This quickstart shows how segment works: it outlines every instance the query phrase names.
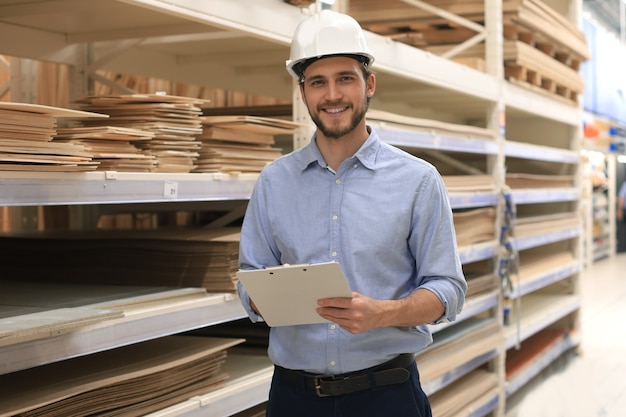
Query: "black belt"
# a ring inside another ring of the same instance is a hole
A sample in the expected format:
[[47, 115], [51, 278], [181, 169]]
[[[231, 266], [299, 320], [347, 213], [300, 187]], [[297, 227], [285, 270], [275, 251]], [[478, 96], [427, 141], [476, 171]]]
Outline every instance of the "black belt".
[[275, 365], [275, 373], [285, 378], [294, 384], [301, 384], [308, 389], [314, 390], [319, 397], [334, 396], [348, 394], [376, 387], [397, 384], [404, 382], [409, 378], [410, 374], [408, 369], [413, 363], [415, 359], [414, 354], [406, 353], [379, 365], [359, 371], [336, 375], [314, 374], [298, 370], [291, 370]]

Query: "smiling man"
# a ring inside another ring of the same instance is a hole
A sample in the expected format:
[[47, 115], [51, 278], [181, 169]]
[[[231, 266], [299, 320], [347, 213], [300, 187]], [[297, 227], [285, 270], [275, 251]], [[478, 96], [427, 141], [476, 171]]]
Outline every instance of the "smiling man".
[[[257, 269], [284, 264], [303, 264], [336, 261], [342, 266], [352, 291], [352, 298], [320, 299], [317, 311], [328, 323], [271, 328], [268, 353], [275, 365], [267, 411], [267, 417], [350, 416], [431, 416], [430, 404], [421, 387], [414, 355], [433, 341], [427, 324], [454, 319], [461, 310], [467, 288], [458, 255], [451, 211], [442, 179], [432, 165], [381, 141], [374, 130], [367, 126], [365, 116], [376, 87], [376, 78], [370, 69], [374, 59], [369, 50], [363, 31], [355, 20], [344, 14], [324, 10], [303, 20], [295, 31], [286, 70], [298, 81], [302, 98], [317, 128], [310, 144], [275, 161], [263, 170], [252, 194], [242, 228], [239, 259], [240, 269]], [[262, 320], [243, 286], [239, 285], [240, 298], [252, 321]]]

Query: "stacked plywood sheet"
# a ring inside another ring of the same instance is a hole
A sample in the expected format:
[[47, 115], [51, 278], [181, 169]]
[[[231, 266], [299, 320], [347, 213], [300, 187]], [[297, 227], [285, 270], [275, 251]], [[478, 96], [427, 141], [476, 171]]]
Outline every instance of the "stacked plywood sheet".
[[[504, 57], [505, 74], [510, 81], [570, 101], [576, 101], [583, 90], [582, 78], [578, 73], [581, 63], [589, 59], [590, 55], [583, 33], [573, 24], [539, 0], [504, 0], [502, 5], [503, 11]], [[349, 11], [366, 29], [441, 55], [447, 54], [452, 48], [470, 39], [476, 32], [454, 21], [441, 17], [401, 0], [351, 0]], [[483, 26], [485, 19], [484, 2], [480, 0], [457, 1], [453, 0], [428, 0], [428, 4]], [[482, 69], [485, 55], [484, 44], [477, 44], [453, 56], [454, 60]]]
[[521, 347], [518, 349], [510, 349], [506, 354], [506, 377], [508, 381], [514, 378], [521, 372], [529, 366], [533, 366], [542, 355], [557, 343], [567, 336], [567, 331], [556, 328], [552, 329], [548, 328], [541, 331], [529, 338], [521, 342]]
[[506, 173], [506, 184], [513, 189], [536, 188], [562, 188], [574, 187], [575, 183], [575, 176], [571, 175], [547, 175], [535, 174], [513, 173]]
[[94, 96], [85, 98], [80, 101], [82, 109], [106, 114], [110, 116], [106, 123], [92, 121], [82, 124], [89, 127], [98, 126], [114, 126], [144, 130], [152, 135], [151, 139], [132, 142], [145, 154], [153, 156], [156, 160], [156, 164], [151, 170], [158, 172], [190, 172], [196, 168], [196, 162], [201, 143], [195, 138], [202, 133], [201, 112], [201, 106], [206, 101], [184, 97], [155, 94], [131, 94], [114, 96]]
[[47, 106], [20, 103], [2, 102], [0, 106], [0, 170], [41, 171], [90, 171], [97, 168], [98, 163], [92, 159], [88, 146], [76, 143], [61, 143], [52, 141], [57, 132], [58, 118], [106, 118], [106, 115]]
[[492, 206], [483, 208], [454, 212], [453, 217], [458, 246], [464, 246], [480, 242], [492, 240], [496, 239], [496, 210]]
[[564, 212], [566, 213], [561, 213], [538, 216], [532, 216], [521, 218], [517, 218], [515, 221], [515, 236], [519, 238], [555, 232], [572, 228], [579, 228], [582, 222], [579, 214], [574, 212]]
[[291, 122], [275, 118], [241, 115], [224, 115], [220, 116], [202, 116], [203, 132], [198, 138], [202, 143], [197, 165], [193, 172], [259, 172], [270, 162], [281, 156], [281, 149], [275, 146], [275, 135], [293, 134], [301, 125]]
[[143, 151], [134, 144], [140, 141], [147, 141], [154, 138], [154, 133], [139, 129], [114, 126], [95, 126], [93, 127], [70, 127], [58, 129], [54, 139], [55, 143], [64, 143], [81, 145], [85, 147], [93, 160], [98, 162], [97, 169], [107, 171], [112, 170], [117, 171], [148, 172], [156, 170], [157, 158]]
[[544, 275], [551, 271], [565, 268], [568, 265], [576, 265], [576, 261], [574, 255], [571, 251], [565, 251], [553, 253], [547, 253], [544, 249], [540, 251], [523, 251], [519, 253], [519, 268], [518, 277], [521, 282], [533, 280], [538, 276]]
[[495, 134], [489, 130], [484, 128], [474, 126], [443, 122], [435, 120], [405, 116], [375, 109], [369, 109], [366, 115], [367, 120], [379, 126], [396, 128], [400, 129], [413, 131], [433, 135], [451, 136], [457, 138], [468, 139], [491, 140], [495, 140]]
[[114, 285], [104, 285], [77, 283], [41, 282], [23, 281], [19, 279], [11, 281], [5, 276], [0, 282], [0, 346], [14, 345], [22, 342], [48, 338], [79, 330], [84, 327], [109, 320], [123, 319], [128, 312], [139, 309], [146, 311], [151, 308], [159, 309], [190, 302], [195, 302], [209, 296], [203, 288], [179, 288], [148, 286]]
[[451, 192], [476, 191], [496, 191], [496, 186], [494, 176], [484, 174], [486, 175], [443, 175], [442, 177], [448, 191]]
[[437, 392], [429, 397], [431, 403], [433, 415], [440, 417], [453, 417], [471, 415], [482, 406], [497, 396], [499, 392], [498, 382], [498, 378], [496, 374], [487, 370], [479, 367], [448, 386], [443, 390]]
[[472, 318], [456, 324], [454, 330], [444, 330], [436, 334], [434, 343], [416, 355], [416, 360], [418, 364], [422, 382], [426, 383], [440, 377], [464, 364], [469, 358], [477, 357], [490, 351], [499, 348], [503, 337], [500, 332], [498, 323], [492, 319], [476, 319]]
[[132, 417], [143, 415], [186, 400], [196, 395], [204, 394], [221, 388], [229, 376], [220, 369], [227, 358], [227, 349], [240, 343], [242, 339], [205, 338], [186, 336], [171, 336], [103, 352], [12, 373], [0, 376], [0, 416], [47, 417], [71, 417], [81, 415], [116, 416]]
[[174, 287], [201, 287], [213, 292], [236, 292], [236, 273], [238, 266], [239, 228], [209, 229], [192, 229], [182, 228], [166, 230], [105, 231], [89, 232], [49, 232], [45, 233], [4, 235], [0, 238], [0, 258], [5, 279], [18, 278], [33, 281], [82, 282], [128, 285], [156, 285]]

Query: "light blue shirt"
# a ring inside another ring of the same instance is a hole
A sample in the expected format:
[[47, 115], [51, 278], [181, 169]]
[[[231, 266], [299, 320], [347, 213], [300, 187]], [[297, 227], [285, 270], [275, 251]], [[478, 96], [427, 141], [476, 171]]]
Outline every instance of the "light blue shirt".
[[[445, 306], [445, 312], [439, 321], [454, 320], [462, 308], [467, 287], [459, 259], [450, 205], [442, 179], [432, 165], [381, 141], [372, 129], [370, 136], [354, 156], [345, 160], [336, 174], [327, 166], [313, 138], [308, 145], [276, 160], [263, 170], [254, 188], [242, 226], [239, 259], [240, 269], [256, 269], [285, 264], [300, 264], [336, 261], [340, 263], [352, 290], [376, 299], [399, 299], [407, 296], [419, 288], [427, 288], [439, 297]], [[331, 323], [276, 327], [270, 329], [269, 357], [275, 363], [286, 368], [336, 374], [358, 370], [379, 364], [401, 353], [418, 352], [433, 341], [428, 326], [376, 328], [364, 334], [354, 335]], [[261, 320], [250, 307], [249, 296], [239, 282], [239, 296], [252, 321]]]
[[622, 198], [626, 199], [626, 182], [625, 180], [622, 184], [618, 193], [618, 198]]

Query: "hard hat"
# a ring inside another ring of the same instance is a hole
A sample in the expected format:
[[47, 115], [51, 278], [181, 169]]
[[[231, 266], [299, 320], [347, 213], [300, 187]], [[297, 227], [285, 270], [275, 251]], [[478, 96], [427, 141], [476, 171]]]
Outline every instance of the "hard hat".
[[310, 16], [300, 22], [295, 31], [291, 45], [290, 59], [286, 61], [286, 69], [294, 79], [299, 80], [304, 69], [301, 65], [312, 59], [335, 55], [353, 55], [369, 66], [373, 63], [374, 59], [370, 52], [362, 29], [355, 19], [347, 15], [325, 9], [318, 13]]

